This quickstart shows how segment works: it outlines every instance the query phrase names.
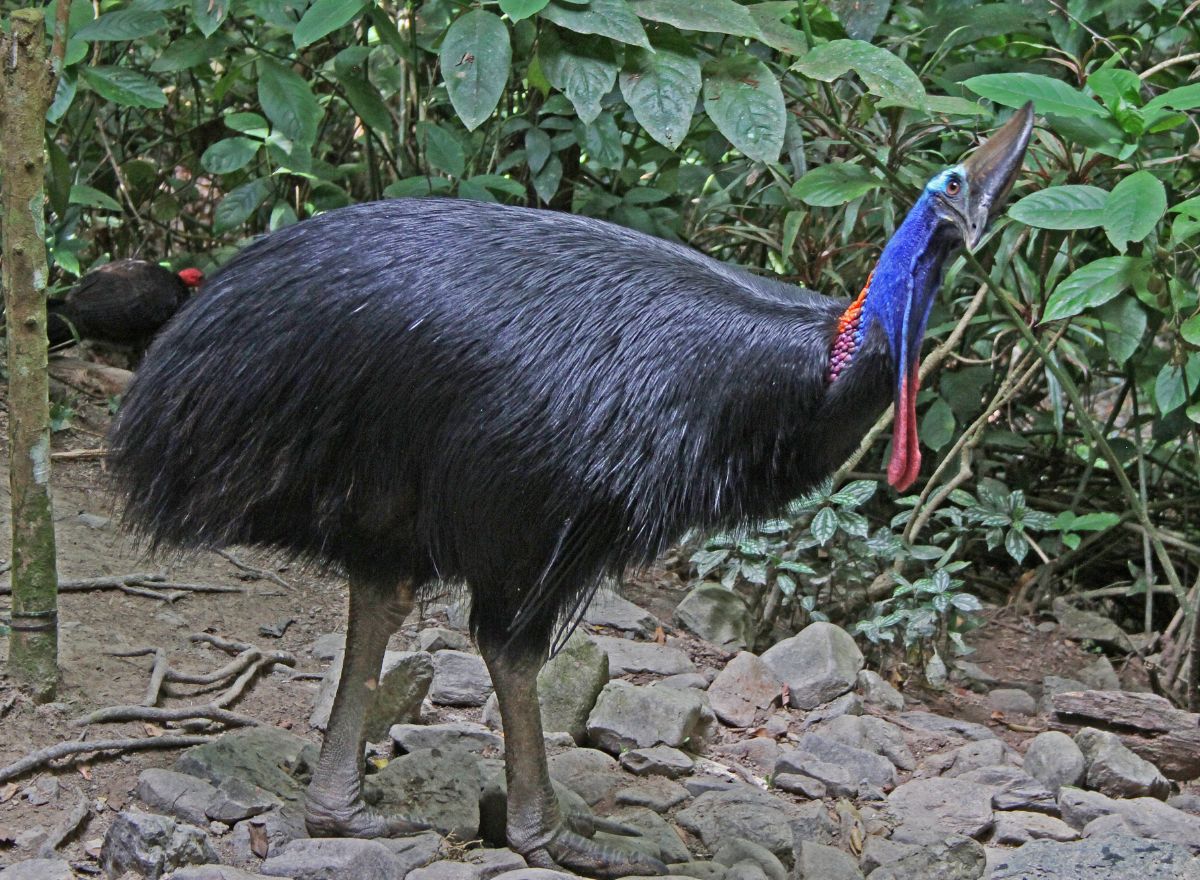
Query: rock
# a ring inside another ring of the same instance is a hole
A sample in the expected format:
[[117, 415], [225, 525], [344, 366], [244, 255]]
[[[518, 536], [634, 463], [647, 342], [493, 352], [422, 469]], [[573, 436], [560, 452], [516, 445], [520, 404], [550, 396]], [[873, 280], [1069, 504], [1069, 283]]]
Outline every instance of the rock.
[[974, 838], [980, 837], [992, 827], [992, 790], [987, 786], [957, 778], [914, 779], [897, 787], [887, 798], [891, 809], [901, 823], [919, 826], [931, 826], [939, 830], [959, 833]]
[[671, 779], [677, 779], [692, 772], [695, 763], [693, 759], [678, 749], [666, 746], [628, 750], [620, 755], [620, 763], [626, 770], [639, 776], [654, 775], [665, 776]]
[[601, 626], [649, 638], [653, 637], [659, 624], [656, 618], [635, 604], [607, 589], [601, 589], [595, 595], [585, 611], [583, 621], [594, 626]]
[[863, 876], [855, 860], [843, 851], [835, 847], [812, 842], [805, 842], [800, 845], [796, 866], [795, 877], [799, 880], [862, 880]]
[[364, 791], [365, 800], [384, 812], [393, 812], [423, 820], [444, 835], [452, 835], [461, 841], [470, 841], [479, 835], [479, 795], [482, 785], [482, 771], [478, 759], [473, 753], [459, 749], [420, 749], [393, 760], [379, 772], [366, 777]]
[[884, 756], [899, 769], [909, 771], [916, 768], [917, 762], [907, 745], [902, 730], [885, 719], [873, 716], [861, 716], [845, 715], [821, 723], [813, 732], [826, 736], [850, 747], [862, 749]]
[[957, 658], [954, 664], [955, 670], [958, 674], [973, 691], [984, 692], [1000, 684], [1000, 680], [975, 663]]
[[1200, 815], [1200, 795], [1193, 793], [1183, 793], [1173, 796], [1167, 799], [1167, 804], [1177, 809], [1196, 815]]
[[782, 862], [772, 853], [763, 846], [743, 838], [735, 838], [719, 846], [712, 858], [716, 863], [730, 867], [743, 862], [750, 862], [756, 864], [770, 880], [787, 880], [788, 874]]
[[905, 828], [898, 829], [891, 842], [893, 846], [904, 847], [900, 855], [870, 873], [871, 880], [957, 880], [981, 880], [987, 868], [986, 851], [982, 845], [966, 836]]
[[1079, 832], [1061, 820], [1041, 813], [1022, 811], [1010, 811], [997, 814], [992, 843], [1004, 845], [1019, 845], [1037, 839], [1046, 839], [1063, 842], [1079, 839]]
[[265, 875], [245, 871], [231, 866], [218, 864], [209, 864], [183, 867], [165, 876], [164, 880], [265, 880]]
[[494, 880], [577, 880], [577, 875], [548, 869], [526, 867], [495, 875]]
[[608, 655], [610, 677], [639, 673], [650, 673], [658, 675], [669, 675], [696, 672], [695, 666], [683, 651], [653, 642], [638, 642], [625, 638], [609, 636], [593, 636], [594, 643]]
[[308, 837], [304, 822], [302, 804], [287, 804], [283, 808], [273, 809], [252, 818], [236, 823], [226, 840], [233, 853], [233, 862], [243, 865], [257, 865], [261, 857], [255, 853], [251, 836], [252, 829], [259, 835], [265, 835], [268, 855], [275, 853], [292, 840]]
[[73, 880], [75, 875], [67, 861], [55, 858], [25, 860], [14, 863], [0, 870], [0, 876], [5, 880]]
[[233, 777], [262, 789], [286, 801], [301, 801], [305, 790], [307, 770], [316, 766], [318, 750], [316, 745], [284, 730], [263, 726], [234, 731], [184, 751], [175, 761], [175, 770], [203, 779], [218, 787], [228, 778]]
[[807, 713], [802, 726], [810, 726], [825, 721], [845, 716], [862, 716], [862, 705], [861, 701], [856, 693], [849, 692], [817, 707]]
[[1077, 786], [1082, 782], [1086, 771], [1086, 760], [1079, 746], [1067, 734], [1057, 731], [1046, 731], [1035, 736], [1028, 746], [1023, 764], [1025, 771], [1035, 778], [1056, 794], [1062, 786]]
[[216, 795], [216, 788], [201, 778], [165, 769], [150, 768], [143, 771], [139, 776], [135, 793], [138, 799], [154, 810], [166, 813], [193, 825], [204, 825], [209, 820], [205, 810]]
[[726, 880], [728, 869], [724, 866], [713, 862], [695, 861], [668, 864], [668, 874], [674, 876], [678, 876], [695, 880]]
[[783, 753], [776, 765], [776, 772], [794, 772], [811, 774], [805, 768], [805, 763], [814, 760], [843, 767], [850, 771], [855, 791], [859, 782], [864, 779], [873, 785], [889, 789], [895, 784], [895, 768], [889, 759], [868, 750], [851, 747], [828, 737], [813, 733], [802, 736], [795, 750]]
[[696, 835], [711, 852], [732, 838], [742, 838], [759, 843], [781, 859], [791, 859], [793, 851], [793, 835], [789, 818], [778, 800], [767, 793], [748, 787], [725, 791], [714, 791], [700, 795], [695, 802], [677, 814], [676, 819], [682, 827]]
[[955, 719], [927, 712], [908, 712], [899, 716], [901, 721], [917, 730], [932, 733], [957, 736], [969, 740], [993, 739], [996, 735], [984, 725], [959, 719]]
[[696, 691], [636, 686], [616, 679], [604, 687], [588, 719], [587, 730], [589, 741], [598, 747], [615, 754], [627, 749], [665, 745], [675, 747], [687, 746], [692, 751], [700, 751], [710, 735], [714, 719], [702, 693]]
[[791, 823], [793, 838], [793, 858], [797, 857], [799, 846], [805, 842], [832, 844], [840, 833], [838, 824], [830, 815], [824, 803], [816, 800], [798, 805], [793, 811]]
[[433, 862], [426, 866], [415, 870], [405, 876], [405, 880], [478, 880], [479, 873], [476, 867], [465, 862], [450, 860], [442, 860]]
[[267, 875], [293, 878], [297, 880], [343, 880], [348, 877], [357, 880], [391, 880], [404, 875], [401, 864], [390, 848], [380, 841], [345, 838], [297, 839], [287, 844], [280, 853], [269, 858], [262, 863], [260, 870]]
[[1031, 842], [1004, 856], [994, 867], [990, 880], [1030, 880], [1035, 877], [1053, 880], [1199, 880], [1200, 866], [1184, 847], [1169, 843], [1153, 842], [1131, 837], [1110, 836], [1073, 843], [1059, 843], [1043, 840]]
[[1073, 737], [1087, 763], [1086, 780], [1088, 787], [1111, 797], [1122, 798], [1152, 797], [1164, 800], [1170, 793], [1170, 784], [1157, 767], [1130, 751], [1116, 734], [1091, 728], [1083, 728]]
[[619, 769], [617, 761], [604, 752], [589, 748], [575, 748], [549, 758], [549, 769], [551, 778], [579, 795], [588, 805], [594, 805], [612, 796], [616, 790], [627, 785], [630, 779]]
[[689, 592], [675, 609], [674, 620], [677, 625], [710, 643], [730, 651], [744, 651], [753, 639], [753, 627], [749, 609], [741, 596], [717, 584], [703, 583]]
[[453, 650], [442, 650], [433, 655], [433, 678], [428, 695], [431, 702], [439, 705], [462, 706], [482, 706], [493, 690], [489, 674], [482, 658], [475, 654]]
[[1079, 670], [1078, 678], [1086, 685], [1086, 689], [1103, 690], [1121, 690], [1121, 684], [1118, 676], [1109, 658], [1101, 654], [1091, 663]]
[[1009, 715], [1024, 715], [1028, 716], [1037, 714], [1037, 702], [1027, 691], [1016, 688], [998, 688], [991, 691], [988, 695], [988, 705], [994, 711]]
[[539, 702], [544, 730], [569, 732], [577, 744], [585, 743], [587, 720], [601, 691], [610, 678], [609, 658], [605, 651], [583, 634], [576, 632], [567, 642], [563, 649], [542, 668], [538, 675]]
[[520, 869], [526, 866], [524, 858], [509, 848], [483, 848], [470, 850], [464, 855], [464, 861], [476, 867], [478, 874], [479, 880], [489, 880], [499, 874]]
[[132, 871], [151, 880], [156, 880], [169, 870], [186, 865], [216, 862], [218, 858], [209, 841], [208, 836], [202, 829], [164, 816], [132, 810], [126, 810], [118, 814], [106, 833], [100, 855], [100, 866], [109, 878], [115, 878], [127, 871]]
[[459, 721], [432, 725], [404, 724], [393, 725], [389, 732], [390, 737], [402, 754], [423, 749], [459, 749], [476, 752], [481, 752], [488, 748], [503, 752], [503, 739], [483, 725], [472, 722]]
[[432, 654], [442, 650], [449, 650], [468, 651], [471, 646], [471, 640], [465, 635], [457, 631], [442, 627], [430, 627], [421, 630], [417, 636], [417, 646], [419, 651]]
[[664, 813], [689, 798], [691, 794], [681, 785], [663, 777], [651, 777], [634, 785], [618, 790], [615, 800], [617, 804], [647, 808], [657, 813]]
[[762, 774], [771, 773], [783, 751], [781, 747], [773, 738], [757, 736], [746, 739], [740, 739], [724, 747], [723, 751], [725, 755], [739, 758], [751, 764], [755, 770]]
[[863, 668], [863, 656], [851, 636], [839, 627], [826, 622], [814, 622], [793, 637], [783, 640], [766, 651], [761, 658], [779, 680], [788, 686], [791, 706], [803, 709], [812, 709], [847, 692], [856, 684], [858, 672]]
[[1112, 799], [1102, 794], [1064, 786], [1060, 792], [1058, 800], [1063, 820], [1074, 828], [1089, 830], [1094, 835], [1098, 829], [1092, 825], [1098, 819], [1116, 816], [1125, 824], [1113, 821], [1102, 826], [1106, 834], [1116, 828], [1126, 828], [1133, 834], [1141, 837], [1181, 844], [1194, 851], [1200, 851], [1200, 818], [1172, 807], [1154, 798]]
[[793, 773], [778, 773], [771, 778], [775, 787], [790, 793], [800, 795], [811, 800], [816, 800], [826, 797], [829, 788], [824, 782], [809, 776]]
[[893, 686], [874, 671], [863, 669], [857, 676], [857, 685], [864, 702], [892, 711], [900, 711], [904, 708], [905, 700], [902, 694]]
[[750, 652], [741, 651], [718, 674], [707, 690], [713, 711], [722, 722], [733, 727], [747, 727], [753, 724], [758, 710], [768, 707], [781, 693], [781, 683], [764, 661]]
[[346, 637], [344, 633], [328, 633], [320, 636], [309, 646], [308, 651], [314, 658], [324, 661], [331, 661], [344, 650]]
[[657, 851], [657, 857], [665, 863], [674, 863], [691, 860], [692, 856], [682, 841], [679, 832], [658, 813], [647, 808], [632, 805], [622, 807], [612, 812], [608, 818], [639, 832], [645, 841], [652, 844]]
[[1082, 829], [1093, 820], [1101, 816], [1119, 813], [1116, 802], [1102, 794], [1064, 785], [1056, 796], [1062, 819], [1076, 829]]
[[884, 865], [890, 864], [906, 856], [918, 851], [918, 847], [914, 845], [895, 842], [887, 838], [872, 834], [868, 836], [864, 842], [859, 864], [864, 873], [869, 875], [876, 869]]
[[660, 687], [691, 688], [701, 690], [709, 689], [710, 682], [702, 673], [683, 673], [667, 676], [657, 681], [656, 685]]
[[1058, 807], [1054, 794], [1040, 782], [1018, 767], [1006, 765], [981, 768], [967, 772], [958, 777], [964, 781], [988, 786], [992, 791], [992, 805], [995, 810], [1023, 810], [1047, 813], [1058, 813]]
[[[825, 789], [828, 795], [834, 797], [853, 797], [857, 795], [860, 780], [856, 779], [852, 768], [836, 763], [822, 761], [806, 753], [790, 750], [781, 755], [773, 778], [780, 778], [798, 776], [810, 778], [820, 783]], [[801, 789], [804, 784], [788, 778], [786, 784]]]
[[265, 812], [273, 808], [282, 806], [283, 802], [276, 796], [238, 777], [228, 777], [221, 782], [207, 806], [205, 812], [208, 819], [230, 825]]
[[[424, 652], [410, 652], [388, 651], [384, 655], [379, 686], [366, 718], [366, 733], [368, 741], [377, 742], [386, 738], [388, 728], [393, 724], [419, 721], [421, 703], [429, 691], [433, 675], [433, 665], [430, 655]], [[310, 728], [321, 730], [326, 729], [341, 673], [343, 654], [339, 653], [325, 672], [309, 720]]]
[[956, 749], [950, 766], [942, 775], [949, 777], [955, 777], [977, 769], [1005, 764], [1009, 749], [1002, 740], [997, 738], [970, 742]]
[[1127, 653], [1134, 650], [1126, 633], [1107, 616], [1073, 607], [1064, 598], [1060, 597], [1053, 601], [1053, 611], [1060, 625], [1062, 635], [1066, 638], [1090, 642], [1101, 647], [1108, 647]]

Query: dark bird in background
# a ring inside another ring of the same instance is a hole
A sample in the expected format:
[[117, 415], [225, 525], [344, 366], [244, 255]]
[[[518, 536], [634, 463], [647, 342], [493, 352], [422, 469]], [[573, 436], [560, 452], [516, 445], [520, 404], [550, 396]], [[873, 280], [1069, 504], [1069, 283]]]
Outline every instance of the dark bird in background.
[[47, 335], [51, 346], [86, 339], [131, 346], [137, 359], [157, 332], [173, 317], [203, 280], [203, 272], [192, 267], [175, 273], [153, 262], [123, 258], [91, 270], [62, 298], [48, 300]]
[[686, 247], [580, 216], [454, 200], [393, 200], [338, 209], [263, 238], [230, 261], [154, 343], [120, 410], [111, 439], [111, 464], [125, 500], [125, 518], [153, 544], [189, 548], [258, 544], [335, 567], [349, 575], [350, 603], [345, 660], [329, 727], [308, 794], [305, 820], [313, 835], [384, 836], [420, 828], [419, 817], [384, 816], [362, 800], [363, 722], [388, 639], [420, 595], [441, 580], [465, 584], [472, 598], [471, 627], [498, 694], [506, 740], [509, 843], [532, 864], [610, 876], [664, 871], [658, 860], [586, 839], [565, 824], [549, 784], [535, 673], [605, 577], [652, 559], [690, 527], [713, 528], [772, 514], [833, 471], [890, 402], [898, 414], [888, 480], [903, 489], [919, 475], [915, 406], [918, 351], [945, 260], [960, 243], [974, 248], [1003, 203], [1022, 162], [1034, 118], [1028, 105], [965, 162], [935, 175], [883, 252], [864, 292], [850, 304], [716, 262]]

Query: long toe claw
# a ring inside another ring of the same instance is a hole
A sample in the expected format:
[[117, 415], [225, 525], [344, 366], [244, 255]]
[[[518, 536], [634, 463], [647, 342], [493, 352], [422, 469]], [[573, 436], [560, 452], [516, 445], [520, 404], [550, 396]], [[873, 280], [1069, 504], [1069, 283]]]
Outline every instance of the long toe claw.
[[556, 865], [571, 871], [599, 878], [615, 878], [633, 875], [662, 875], [667, 873], [666, 865], [656, 858], [632, 849], [598, 842], [564, 828], [558, 831], [540, 852], [527, 856], [531, 864], [536, 864], [543, 853]]
[[366, 805], [361, 799], [340, 806], [331, 806], [320, 802], [310, 794], [306, 807], [305, 823], [308, 833], [314, 837], [348, 837], [363, 838], [396, 837], [428, 830], [431, 826], [426, 822], [401, 814], [385, 814]]

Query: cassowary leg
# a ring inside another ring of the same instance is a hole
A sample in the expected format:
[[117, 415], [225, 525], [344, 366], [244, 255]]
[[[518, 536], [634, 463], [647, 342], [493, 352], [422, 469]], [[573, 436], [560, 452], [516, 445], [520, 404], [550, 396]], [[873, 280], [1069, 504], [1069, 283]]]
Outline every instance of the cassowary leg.
[[666, 866], [643, 853], [598, 843], [569, 829], [563, 820], [549, 777], [537, 691], [537, 675], [547, 656], [547, 639], [532, 633], [523, 634], [505, 647], [506, 635], [477, 634], [480, 651], [488, 667], [497, 696], [504, 727], [507, 791], [507, 836], [509, 844], [533, 866], [554, 869], [562, 868], [598, 877], [620, 877], [630, 875], [666, 874]]
[[383, 814], [367, 806], [361, 796], [365, 739], [364, 722], [378, 684], [384, 652], [390, 635], [399, 628], [414, 604], [412, 583], [404, 582], [392, 589], [350, 578], [349, 616], [342, 670], [318, 764], [307, 792], [305, 822], [311, 836], [384, 837], [411, 833], [429, 826], [402, 816]]

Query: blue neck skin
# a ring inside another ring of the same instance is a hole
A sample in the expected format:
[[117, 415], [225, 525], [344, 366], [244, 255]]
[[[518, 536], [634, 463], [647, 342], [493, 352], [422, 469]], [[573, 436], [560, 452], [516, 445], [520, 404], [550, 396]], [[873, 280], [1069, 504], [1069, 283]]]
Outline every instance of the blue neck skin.
[[938, 216], [933, 204], [933, 196], [927, 189], [920, 197], [885, 247], [876, 266], [870, 288], [863, 306], [863, 332], [868, 331], [872, 321], [878, 321], [886, 333], [895, 365], [897, 388], [915, 364], [934, 299], [940, 285], [944, 261], [956, 243], [948, 223]]

